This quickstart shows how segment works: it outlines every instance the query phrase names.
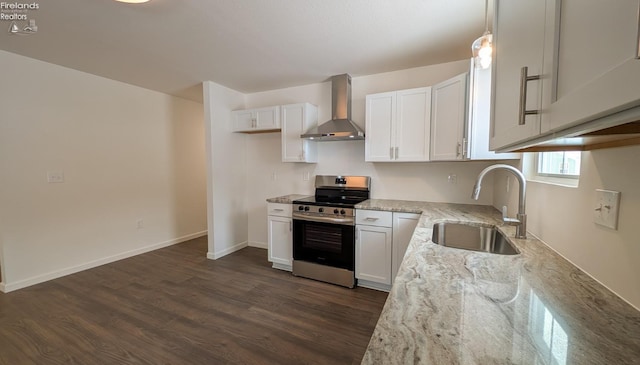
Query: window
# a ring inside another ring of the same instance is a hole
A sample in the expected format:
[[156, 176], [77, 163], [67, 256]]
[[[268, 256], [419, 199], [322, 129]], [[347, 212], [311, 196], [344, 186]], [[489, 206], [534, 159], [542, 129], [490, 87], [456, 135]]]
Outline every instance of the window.
[[529, 319], [529, 332], [536, 348], [539, 350], [536, 359], [536, 364], [566, 365], [569, 345], [569, 336], [553, 314], [531, 289], [530, 294]]
[[543, 176], [547, 176], [577, 179], [580, 175], [581, 151], [563, 151], [561, 152], [542, 152], [538, 154], [537, 167], [537, 174]]

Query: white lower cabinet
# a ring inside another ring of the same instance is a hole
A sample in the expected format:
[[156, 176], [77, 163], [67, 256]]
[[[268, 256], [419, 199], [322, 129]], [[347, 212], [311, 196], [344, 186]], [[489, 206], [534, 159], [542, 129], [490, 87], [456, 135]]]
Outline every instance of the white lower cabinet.
[[355, 268], [359, 286], [386, 291], [390, 290], [393, 281], [421, 214], [365, 210], [356, 210], [356, 257]]
[[283, 270], [292, 271], [292, 262], [293, 240], [292, 229], [291, 204], [268, 203], [268, 260], [273, 263], [272, 267]]
[[384, 290], [389, 290], [391, 283], [392, 233], [392, 228], [388, 227], [361, 225], [356, 225], [356, 261], [355, 265], [356, 271], [355, 275], [358, 280], [358, 285], [375, 289]]
[[397, 213], [393, 213], [393, 235], [392, 268], [392, 282], [394, 281], [401, 263], [414, 232], [421, 214], [409, 213]]

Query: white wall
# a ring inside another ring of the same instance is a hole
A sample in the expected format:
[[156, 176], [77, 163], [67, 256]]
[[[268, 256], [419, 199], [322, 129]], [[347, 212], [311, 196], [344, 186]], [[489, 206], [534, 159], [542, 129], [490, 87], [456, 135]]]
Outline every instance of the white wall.
[[[317, 174], [367, 175], [372, 177], [372, 198], [399, 199], [446, 202], [491, 204], [493, 200], [492, 189], [484, 190], [478, 203], [469, 197], [477, 174], [492, 162], [412, 163], [364, 163], [364, 141], [318, 142], [319, 160], [317, 164], [281, 163], [280, 133], [247, 135], [247, 178], [248, 238], [251, 246], [266, 247], [267, 235], [265, 198], [294, 193], [313, 194], [313, 179], [303, 182], [303, 172], [310, 172], [312, 177]], [[469, 66], [468, 59], [457, 62], [353, 78], [352, 83], [352, 119], [364, 129], [365, 111], [365, 95], [374, 93], [432, 85], [467, 71]], [[317, 105], [320, 124], [330, 118], [331, 88], [330, 82], [246, 95], [246, 107], [256, 107], [301, 102], [308, 102]], [[448, 174], [456, 174], [458, 182], [454, 185], [447, 183]], [[491, 186], [492, 178], [488, 176], [487, 186]], [[271, 178], [276, 173], [276, 181]]]
[[[3, 280], [7, 290], [11, 290], [204, 234], [206, 229], [206, 188], [203, 110], [201, 104], [13, 54], [0, 51], [0, 63], [4, 71], [0, 95], [0, 234]], [[47, 171], [64, 171], [64, 183], [46, 183]], [[143, 229], [137, 229], [137, 220], [143, 220]]]
[[247, 229], [246, 134], [231, 133], [231, 111], [242, 108], [244, 104], [244, 95], [209, 81], [203, 83], [203, 95], [205, 107], [205, 116], [207, 155], [207, 202], [209, 241], [209, 251], [206, 257], [216, 259], [246, 246], [248, 238]]
[[[574, 188], [535, 182], [528, 182], [527, 201], [528, 231], [640, 310], [640, 227], [638, 220], [640, 213], [640, 170], [637, 165], [640, 160], [640, 146], [598, 150], [582, 153], [581, 174], [578, 187]], [[615, 190], [621, 192], [618, 229], [614, 230], [593, 223], [593, 214], [595, 207], [595, 189]], [[517, 207], [517, 188], [507, 194], [505, 188], [506, 176], [496, 177], [495, 191], [496, 207], [508, 203], [513, 213]]]

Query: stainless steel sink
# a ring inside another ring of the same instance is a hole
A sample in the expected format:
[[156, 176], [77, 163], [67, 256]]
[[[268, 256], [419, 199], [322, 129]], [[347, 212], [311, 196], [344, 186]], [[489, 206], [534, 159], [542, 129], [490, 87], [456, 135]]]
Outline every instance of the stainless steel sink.
[[494, 227], [486, 226], [479, 226], [457, 223], [439, 223], [434, 225], [432, 239], [434, 243], [448, 247], [506, 255], [515, 255], [520, 253], [506, 238], [503, 234]]

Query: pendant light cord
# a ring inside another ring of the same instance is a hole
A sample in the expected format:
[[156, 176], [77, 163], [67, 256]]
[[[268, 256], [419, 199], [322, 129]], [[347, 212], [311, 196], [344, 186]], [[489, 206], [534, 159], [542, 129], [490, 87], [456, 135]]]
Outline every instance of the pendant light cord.
[[488, 1], [490, 0], [485, 0], [485, 31], [484, 33], [485, 35], [489, 33], [488, 28]]

